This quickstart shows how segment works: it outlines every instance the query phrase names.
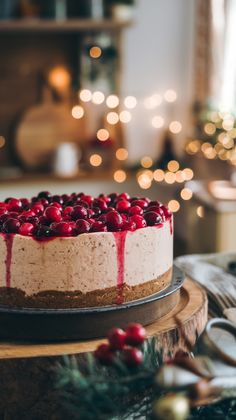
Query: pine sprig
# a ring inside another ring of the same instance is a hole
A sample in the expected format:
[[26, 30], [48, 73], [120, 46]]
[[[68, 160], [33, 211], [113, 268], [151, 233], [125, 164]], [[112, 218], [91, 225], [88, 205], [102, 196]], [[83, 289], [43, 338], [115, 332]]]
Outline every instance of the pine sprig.
[[79, 368], [77, 360], [74, 356], [64, 356], [64, 363], [58, 366], [57, 371], [57, 387], [63, 389], [63, 394], [66, 400], [66, 404], [74, 414], [74, 418], [90, 420], [95, 418], [100, 419], [107, 419], [112, 417], [127, 418], [132, 418], [130, 413], [142, 413], [146, 411], [148, 400], [150, 406], [153, 395], [153, 383], [154, 377], [157, 367], [161, 365], [162, 355], [155, 348], [155, 340], [146, 340], [143, 346], [144, 359], [142, 365], [134, 369], [126, 366], [118, 355], [113, 364], [108, 367], [100, 365], [96, 360], [92, 354], [88, 354], [85, 363]]

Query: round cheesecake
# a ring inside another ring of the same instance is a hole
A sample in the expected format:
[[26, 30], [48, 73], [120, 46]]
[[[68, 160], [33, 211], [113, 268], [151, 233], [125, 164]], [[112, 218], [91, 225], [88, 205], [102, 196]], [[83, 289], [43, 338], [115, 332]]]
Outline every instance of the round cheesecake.
[[161, 203], [144, 198], [130, 198], [127, 193], [120, 194], [100, 195], [97, 199], [81, 193], [72, 195], [52, 196], [47, 192], [42, 192], [30, 200], [9, 198], [0, 204], [0, 304], [25, 307], [60, 308], [102, 306], [136, 300], [160, 291], [168, 286], [171, 280], [173, 260], [173, 223], [172, 214]]

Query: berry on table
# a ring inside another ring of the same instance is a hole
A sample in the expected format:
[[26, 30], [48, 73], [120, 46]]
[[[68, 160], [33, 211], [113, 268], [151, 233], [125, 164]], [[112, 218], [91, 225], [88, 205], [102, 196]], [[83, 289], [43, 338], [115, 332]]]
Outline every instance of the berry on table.
[[136, 323], [131, 323], [126, 330], [126, 344], [128, 344], [132, 346], [137, 346], [142, 344], [145, 340], [146, 336], [146, 332], [144, 327], [140, 324]]
[[112, 350], [122, 350], [125, 344], [126, 334], [127, 333], [120, 328], [114, 328], [109, 332], [108, 337], [109, 342]]
[[52, 222], [57, 222], [61, 221], [62, 218], [60, 209], [57, 208], [57, 207], [51, 206], [53, 207], [47, 207], [44, 213], [44, 214], [49, 221]]
[[115, 355], [114, 354], [111, 350], [110, 345], [105, 343], [100, 345], [99, 345], [94, 354], [95, 358], [101, 363], [105, 365], [111, 365], [114, 360]]
[[123, 357], [124, 363], [128, 366], [132, 367], [136, 367], [140, 365], [143, 361], [143, 354], [141, 350], [137, 348], [131, 347], [132, 348], [128, 348], [124, 349]]

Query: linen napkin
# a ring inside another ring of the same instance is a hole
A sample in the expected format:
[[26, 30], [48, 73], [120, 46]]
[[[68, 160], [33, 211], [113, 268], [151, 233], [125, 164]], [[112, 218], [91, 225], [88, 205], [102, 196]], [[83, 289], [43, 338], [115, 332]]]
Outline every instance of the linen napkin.
[[228, 272], [228, 264], [233, 261], [236, 261], [236, 253], [230, 253], [206, 254], [198, 254], [182, 256], [175, 259], [175, 264], [188, 276], [202, 285], [207, 292], [209, 304], [209, 317], [226, 317], [236, 324], [236, 276]]

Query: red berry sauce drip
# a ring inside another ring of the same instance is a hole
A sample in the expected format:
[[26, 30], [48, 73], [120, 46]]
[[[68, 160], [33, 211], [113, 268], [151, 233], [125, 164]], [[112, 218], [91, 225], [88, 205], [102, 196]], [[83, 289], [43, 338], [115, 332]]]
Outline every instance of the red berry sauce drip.
[[170, 233], [172, 236], [173, 232], [173, 219], [171, 215], [169, 218]]
[[6, 246], [6, 257], [5, 261], [6, 269], [6, 287], [9, 288], [11, 287], [11, 266], [12, 252], [12, 248], [14, 236], [13, 234], [7, 234], [9, 235], [4, 235], [4, 239]]
[[123, 296], [124, 275], [125, 255], [125, 243], [127, 232], [128, 231], [122, 231], [120, 232], [113, 232], [114, 237], [116, 242], [117, 256], [117, 300], [116, 298], [117, 304], [122, 304], [124, 299]]

